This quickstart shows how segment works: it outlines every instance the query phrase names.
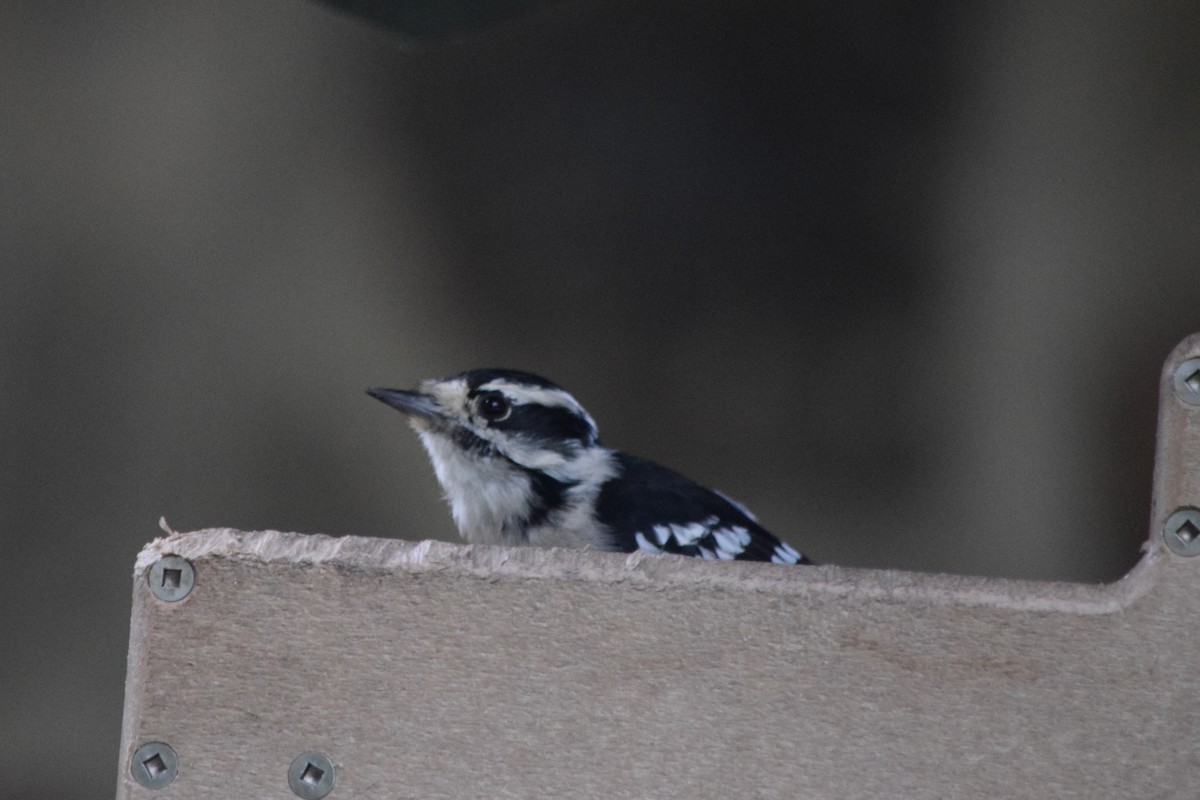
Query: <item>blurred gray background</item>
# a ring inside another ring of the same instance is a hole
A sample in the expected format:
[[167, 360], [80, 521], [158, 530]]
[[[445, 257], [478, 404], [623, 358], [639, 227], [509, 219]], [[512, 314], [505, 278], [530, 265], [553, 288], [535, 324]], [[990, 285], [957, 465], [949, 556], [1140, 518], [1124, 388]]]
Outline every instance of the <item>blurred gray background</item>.
[[1200, 14], [1195, 1], [1151, 4], [1057, 0], [1006, 4], [864, 3], [569, 2], [471, 34], [416, 47], [349, 15], [303, 1], [8, 3], [0, 5], [0, 713], [0, 797], [107, 797], [115, 787], [133, 559], [163, 514], [177, 531], [216, 526], [411, 538], [456, 538], [423, 453], [400, 417], [361, 392], [487, 365], [541, 372], [571, 390], [597, 418], [607, 443], [669, 464], [746, 502], [769, 526], [818, 560], [842, 565], [1078, 581], [1113, 581], [1131, 566], [1146, 535], [1158, 369], [1171, 346], [1200, 326]]

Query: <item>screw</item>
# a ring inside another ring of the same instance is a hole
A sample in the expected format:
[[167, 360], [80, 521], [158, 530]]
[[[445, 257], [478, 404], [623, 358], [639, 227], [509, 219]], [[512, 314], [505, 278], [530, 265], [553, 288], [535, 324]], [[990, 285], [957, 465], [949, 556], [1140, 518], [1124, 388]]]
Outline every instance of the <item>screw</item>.
[[1175, 391], [1182, 400], [1188, 404], [1200, 406], [1200, 358], [1191, 358], [1181, 363], [1175, 370], [1173, 380]]
[[149, 789], [162, 789], [174, 781], [178, 772], [178, 760], [175, 751], [167, 744], [160, 742], [152, 742], [141, 745], [133, 754], [130, 765], [131, 775], [137, 783]]
[[1200, 510], [1192, 508], [1179, 508], [1164, 523], [1163, 535], [1167, 546], [1174, 553], [1184, 556], [1191, 556], [1200, 555]]
[[148, 576], [150, 590], [158, 599], [168, 602], [174, 602], [184, 599], [193, 588], [195, 576], [193, 565], [181, 557], [173, 555], [160, 558], [152, 567]]
[[325, 797], [333, 788], [335, 776], [334, 766], [329, 758], [322, 753], [313, 751], [302, 754], [293, 761], [288, 770], [288, 783], [293, 792], [299, 797], [309, 800], [315, 800]]

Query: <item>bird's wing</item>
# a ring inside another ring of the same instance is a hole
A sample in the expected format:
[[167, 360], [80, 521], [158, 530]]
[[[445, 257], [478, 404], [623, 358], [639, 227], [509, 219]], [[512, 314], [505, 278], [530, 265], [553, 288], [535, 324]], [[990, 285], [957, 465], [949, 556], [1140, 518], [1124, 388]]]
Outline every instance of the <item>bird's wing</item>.
[[614, 538], [615, 549], [630, 552], [638, 550], [654, 554], [671, 553], [712, 559], [768, 561], [787, 564], [812, 563], [809, 559], [762, 527], [744, 507], [721, 494], [704, 488], [672, 470], [626, 454], [617, 454], [621, 473], [605, 485], [598, 500], [598, 511]]

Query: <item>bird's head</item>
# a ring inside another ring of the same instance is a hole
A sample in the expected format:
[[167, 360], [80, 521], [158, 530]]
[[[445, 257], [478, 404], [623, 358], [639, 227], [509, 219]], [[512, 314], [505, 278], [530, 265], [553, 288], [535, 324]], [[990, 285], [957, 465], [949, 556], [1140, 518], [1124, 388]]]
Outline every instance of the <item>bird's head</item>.
[[597, 427], [590, 416], [571, 395], [544, 378], [525, 372], [496, 369], [478, 369], [443, 379], [423, 381], [416, 390], [374, 388], [367, 390], [369, 395], [405, 413], [430, 453], [441, 479], [441, 463], [465, 458], [477, 462], [503, 461], [524, 469], [569, 477], [571, 465], [578, 457], [598, 444]]

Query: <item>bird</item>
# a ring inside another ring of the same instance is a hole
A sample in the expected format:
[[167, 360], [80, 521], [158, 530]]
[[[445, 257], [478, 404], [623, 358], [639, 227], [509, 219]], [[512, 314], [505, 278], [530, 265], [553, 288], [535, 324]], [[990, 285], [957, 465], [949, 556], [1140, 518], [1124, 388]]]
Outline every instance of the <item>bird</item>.
[[563, 547], [658, 555], [673, 554], [709, 559], [762, 561], [783, 564], [813, 564], [811, 560], [764, 528], [746, 507], [722, 493], [704, 487], [677, 472], [646, 459], [602, 446], [594, 419], [573, 396], [549, 380], [529, 372], [506, 369], [476, 369], [445, 378], [425, 380], [414, 390], [369, 388], [368, 395], [404, 413], [429, 456], [460, 536], [469, 543], [515, 546]]

